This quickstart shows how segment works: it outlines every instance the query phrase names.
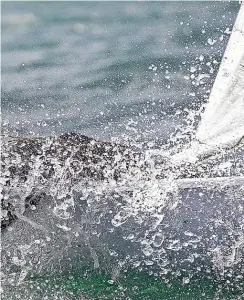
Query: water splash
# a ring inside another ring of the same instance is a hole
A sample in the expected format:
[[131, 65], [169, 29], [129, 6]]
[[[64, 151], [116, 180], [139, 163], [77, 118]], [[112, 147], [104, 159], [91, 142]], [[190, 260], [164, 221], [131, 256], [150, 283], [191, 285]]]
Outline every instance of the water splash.
[[189, 117], [187, 129], [179, 129], [173, 140], [173, 145], [144, 151], [109, 143], [103, 143], [74, 134], [40, 140], [3, 138], [3, 179], [2, 183], [3, 191], [3, 251], [4, 281], [13, 284], [19, 284], [27, 280], [30, 274], [43, 274], [47, 272], [63, 272], [67, 268], [71, 269], [89, 265], [95, 269], [109, 269], [113, 273], [118, 263], [123, 265], [121, 270], [132, 268], [149, 270], [166, 280], [168, 276], [181, 278], [182, 274], [179, 269], [186, 269], [190, 276], [182, 279], [183, 284], [187, 284], [197, 273], [212, 272], [219, 276], [236, 277], [242, 264], [243, 234], [243, 189], [237, 190], [227, 186], [215, 190], [211, 187], [181, 190], [174, 181], [183, 178], [203, 178], [219, 176], [243, 176], [243, 152], [225, 153], [210, 158], [197, 164], [184, 163], [176, 165], [171, 163], [171, 155], [181, 149], [192, 130], [196, 115], [192, 113]]

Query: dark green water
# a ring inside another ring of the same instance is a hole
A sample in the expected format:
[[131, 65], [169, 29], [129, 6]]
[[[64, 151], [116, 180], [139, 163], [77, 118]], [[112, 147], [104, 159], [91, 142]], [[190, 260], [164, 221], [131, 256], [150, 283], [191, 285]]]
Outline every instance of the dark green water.
[[192, 278], [190, 282], [185, 282], [183, 277], [174, 280], [170, 279], [163, 280], [157, 276], [151, 275], [142, 271], [128, 270], [119, 276], [116, 280], [112, 280], [108, 274], [101, 272], [91, 272], [83, 270], [78, 273], [75, 272], [70, 275], [55, 277], [50, 276], [34, 277], [23, 284], [18, 292], [19, 295], [23, 294], [26, 299], [53, 299], [52, 297], [56, 297], [55, 299], [89, 299], [98, 300], [107, 299], [134, 300], [138, 299], [157, 300], [165, 299], [170, 300], [224, 300], [243, 299], [243, 284], [239, 283], [239, 289], [229, 282], [225, 282], [217, 279], [210, 275], [204, 275], [197, 278]]

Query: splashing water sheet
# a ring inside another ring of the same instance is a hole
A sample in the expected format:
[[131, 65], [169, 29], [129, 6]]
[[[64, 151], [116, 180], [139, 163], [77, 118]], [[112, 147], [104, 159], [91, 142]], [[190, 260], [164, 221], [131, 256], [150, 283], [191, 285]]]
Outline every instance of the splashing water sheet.
[[[1, 261], [2, 299], [61, 299], [148, 299], [157, 300], [184, 299], [188, 300], [203, 299], [244, 299], [244, 150], [243, 146], [244, 120], [244, 5], [241, 6], [208, 101], [193, 111], [183, 107], [181, 113], [176, 109], [175, 117], [184, 112], [184, 122], [175, 128], [166, 141], [158, 144], [151, 139], [147, 143], [136, 129], [138, 121], [129, 120], [125, 127], [134, 137], [116, 138], [107, 141], [88, 137], [79, 132], [27, 137], [8, 129], [3, 132], [1, 138], [1, 210], [2, 250]], [[74, 32], [85, 36], [86, 30], [97, 35], [97, 45], [91, 52], [100, 47], [102, 31], [97, 24], [86, 24], [85, 6], [81, 10], [84, 24], [80, 21], [73, 26], [74, 18], [80, 20], [76, 13], [76, 8], [70, 11]], [[15, 15], [5, 16], [4, 27], [7, 31], [17, 22], [21, 30], [32, 30], [33, 23], [39, 22], [34, 13], [22, 12], [25, 21]], [[202, 54], [197, 60], [200, 65], [189, 66], [190, 76], [185, 76], [187, 81], [192, 80], [194, 87], [205, 85], [206, 73], [197, 76], [196, 72], [202, 72], [204, 58]], [[129, 22], [138, 4], [120, 4], [127, 16]], [[180, 9], [172, 4], [165, 4], [169, 11], [178, 14]], [[170, 84], [170, 70], [163, 70], [167, 83], [166, 90]], [[146, 9], [137, 11], [146, 17], [150, 10], [145, 4]], [[182, 21], [179, 26], [185, 25], [184, 31], [189, 39], [187, 24]], [[159, 72], [157, 66], [150, 64], [150, 71]], [[100, 17], [98, 9], [92, 13], [95, 19]], [[208, 44], [212, 47], [216, 41], [208, 37]], [[159, 18], [155, 9], [150, 18]], [[208, 67], [218, 63], [204, 62]]]

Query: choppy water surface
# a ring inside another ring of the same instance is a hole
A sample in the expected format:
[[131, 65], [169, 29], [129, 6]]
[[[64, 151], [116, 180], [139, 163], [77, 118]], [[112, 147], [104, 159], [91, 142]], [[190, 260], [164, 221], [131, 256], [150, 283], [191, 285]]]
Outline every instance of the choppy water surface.
[[[243, 186], [230, 186], [178, 189], [173, 180], [192, 177], [203, 178], [223, 176], [243, 176], [243, 149], [236, 149], [235, 153], [221, 153], [197, 164], [171, 164], [171, 156], [179, 151], [193, 136], [202, 108], [208, 97], [239, 7], [239, 3], [203, 2], [91, 2], [39, 2], [2, 3], [2, 128], [4, 135], [2, 156], [4, 224], [2, 239], [3, 251], [3, 299], [231, 299], [243, 299]], [[101, 140], [116, 141], [124, 145], [97, 142], [75, 134], [56, 136], [71, 131]], [[7, 138], [11, 135], [22, 139]]]
[[3, 3], [2, 14], [2, 103], [4, 127], [7, 131], [21, 135], [47, 135], [74, 130], [91, 136], [107, 139], [124, 133], [128, 134], [128, 125], [135, 121], [138, 134], [150, 139], [167, 137], [182, 120], [182, 114], [187, 115], [182, 109], [196, 109], [206, 98], [211, 87], [230, 33], [238, 8], [238, 3], [189, 2], [183, 3], [178, 2], [146, 3], [40, 3]]

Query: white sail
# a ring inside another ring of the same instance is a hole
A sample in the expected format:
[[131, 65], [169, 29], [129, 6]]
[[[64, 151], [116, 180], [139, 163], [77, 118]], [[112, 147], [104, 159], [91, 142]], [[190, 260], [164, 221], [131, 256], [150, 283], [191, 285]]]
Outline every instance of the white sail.
[[231, 36], [225, 52], [214, 84], [212, 89], [211, 94], [204, 113], [201, 120], [200, 125], [197, 131], [196, 137], [199, 142], [209, 146], [209, 151], [213, 148], [231, 148], [237, 144], [244, 136], [244, 4], [242, 4], [240, 10], [233, 28]]
[[216, 78], [207, 104], [196, 133], [196, 140], [192, 142], [190, 147], [176, 154], [172, 158], [172, 163], [179, 164], [185, 162], [194, 162], [202, 158], [212, 154], [219, 150], [231, 148], [238, 144], [244, 136], [244, 2], [241, 7], [234, 26]]

